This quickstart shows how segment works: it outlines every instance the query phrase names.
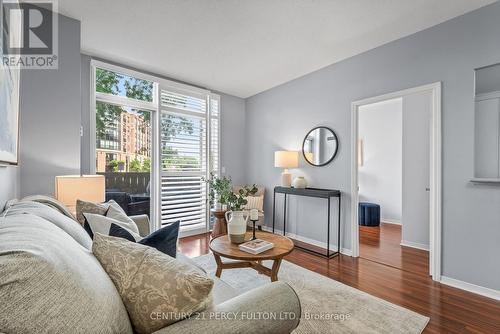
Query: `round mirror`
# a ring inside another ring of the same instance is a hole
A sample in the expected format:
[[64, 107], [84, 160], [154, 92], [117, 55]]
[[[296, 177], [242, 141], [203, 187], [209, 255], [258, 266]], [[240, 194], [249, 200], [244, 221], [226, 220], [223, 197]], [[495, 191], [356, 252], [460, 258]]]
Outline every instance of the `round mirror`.
[[313, 166], [323, 166], [331, 162], [336, 156], [338, 149], [338, 139], [334, 131], [326, 127], [321, 126], [313, 129], [305, 136], [302, 150], [305, 160]]

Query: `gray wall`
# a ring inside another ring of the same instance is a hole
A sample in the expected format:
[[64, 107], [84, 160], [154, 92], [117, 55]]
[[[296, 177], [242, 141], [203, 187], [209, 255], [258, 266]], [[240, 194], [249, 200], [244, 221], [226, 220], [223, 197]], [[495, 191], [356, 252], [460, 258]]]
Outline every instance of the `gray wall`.
[[[328, 167], [316, 168], [302, 164], [299, 170], [292, 170], [292, 173], [306, 175], [312, 186], [341, 189], [344, 193], [342, 225], [344, 246], [350, 248], [350, 158], [351, 124], [350, 105], [352, 101], [439, 81], [443, 82], [443, 244], [442, 260], [443, 275], [500, 291], [500, 221], [500, 188], [496, 186], [474, 185], [468, 182], [473, 175], [474, 107], [474, 69], [500, 62], [500, 19], [500, 3], [496, 3], [442, 24], [343, 61], [249, 98], [246, 103], [248, 150], [247, 181], [265, 184], [269, 190], [280, 182], [280, 170], [273, 167], [273, 151], [280, 149], [299, 149], [303, 138], [309, 129], [317, 125], [329, 126], [337, 132], [340, 142], [340, 150], [336, 159]], [[324, 211], [316, 212], [316, 204], [304, 202], [302, 210], [309, 210], [301, 224], [320, 229], [325, 222]], [[271, 213], [272, 196], [267, 196], [265, 206], [266, 212]], [[266, 214], [267, 224], [270, 224], [271, 214]]]
[[20, 195], [24, 196], [32, 194], [54, 194], [54, 179], [55, 175], [74, 174], [80, 174], [80, 118], [81, 112], [80, 101], [80, 22], [63, 16], [59, 14], [59, 70], [23, 70], [21, 75], [20, 134], [20, 172], [21, 184]]
[[221, 166], [225, 168], [225, 175], [231, 176], [234, 184], [247, 184], [246, 173], [246, 152], [244, 148], [246, 139], [245, 132], [245, 101], [238, 97], [224, 94], [220, 94], [221, 98]]
[[19, 197], [20, 182], [19, 181], [19, 168], [16, 166], [0, 166], [0, 212], [2, 212], [6, 201]]
[[480, 94], [493, 92], [500, 91], [500, 64], [479, 69], [476, 72], [476, 94]]

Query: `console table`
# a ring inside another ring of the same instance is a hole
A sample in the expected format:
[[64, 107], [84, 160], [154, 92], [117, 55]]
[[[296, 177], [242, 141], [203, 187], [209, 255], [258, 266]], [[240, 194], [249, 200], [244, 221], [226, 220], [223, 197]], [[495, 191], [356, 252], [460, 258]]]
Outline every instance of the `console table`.
[[[312, 188], [296, 188], [277, 186], [274, 188], [273, 201], [273, 223], [272, 232], [275, 233], [275, 217], [276, 195], [278, 193], [284, 194], [283, 235], [286, 236], [286, 221], [287, 195], [303, 196], [327, 199], [328, 210], [327, 229], [327, 244], [326, 253], [309, 247], [305, 247], [302, 243], [295, 243], [295, 246], [320, 255], [330, 258], [340, 254], [340, 240], [341, 242], [340, 233], [341, 209], [341, 191], [339, 190]], [[338, 228], [337, 232], [338, 238], [338, 242], [337, 251], [330, 251], [330, 205], [332, 197], [338, 197]]]

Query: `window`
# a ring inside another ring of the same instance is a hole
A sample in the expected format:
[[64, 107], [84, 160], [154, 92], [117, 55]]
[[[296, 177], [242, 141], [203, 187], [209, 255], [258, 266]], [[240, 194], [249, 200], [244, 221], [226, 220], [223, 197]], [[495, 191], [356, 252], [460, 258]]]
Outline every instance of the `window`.
[[207, 177], [210, 171], [218, 173], [219, 159], [218, 149], [219, 145], [219, 97], [206, 91], [184, 90], [169, 86], [160, 86], [161, 136], [161, 214], [162, 224], [168, 224], [180, 220], [183, 228], [190, 231], [206, 230], [208, 222], [207, 192], [206, 185], [202, 179]]
[[157, 227], [181, 220], [181, 235], [206, 232], [208, 228], [207, 188], [202, 179], [212, 172], [219, 173], [220, 97], [206, 90], [157, 78], [99, 62], [93, 61], [95, 117], [95, 172], [105, 174], [107, 192], [110, 198], [110, 193], [123, 192], [129, 194], [133, 202], [137, 199], [143, 201], [147, 199], [151, 204], [151, 216]]
[[123, 193], [128, 194], [133, 204], [122, 203], [129, 214], [150, 214], [150, 188], [152, 148], [152, 132], [151, 115], [156, 109], [154, 101], [156, 92], [154, 82], [138, 78], [105, 68], [97, 66], [94, 68], [95, 102], [95, 172], [106, 176], [106, 198], [118, 200]]

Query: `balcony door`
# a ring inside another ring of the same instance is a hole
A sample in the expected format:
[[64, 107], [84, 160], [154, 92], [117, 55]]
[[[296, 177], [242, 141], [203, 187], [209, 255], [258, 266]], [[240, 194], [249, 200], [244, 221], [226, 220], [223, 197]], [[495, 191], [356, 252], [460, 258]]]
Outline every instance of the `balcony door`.
[[92, 171], [106, 176], [106, 200], [113, 199], [123, 207], [130, 209], [129, 214], [147, 213], [153, 230], [177, 221], [181, 222], [181, 236], [203, 233], [209, 230], [209, 209], [207, 203], [207, 187], [203, 180], [211, 171], [219, 175], [220, 97], [206, 90], [174, 82], [98, 61], [92, 60], [91, 73], [93, 86], [91, 99], [93, 114], [90, 125], [92, 136], [90, 145], [96, 149], [91, 151]]
[[161, 211], [160, 216], [162, 225], [170, 224], [176, 221], [181, 221], [181, 236], [203, 233], [209, 231], [209, 212], [207, 204], [207, 186], [203, 180], [212, 172], [219, 173], [219, 97], [204, 90], [169, 83], [164, 85], [160, 84], [159, 94], [160, 114], [160, 132], [161, 180], [160, 193]]

